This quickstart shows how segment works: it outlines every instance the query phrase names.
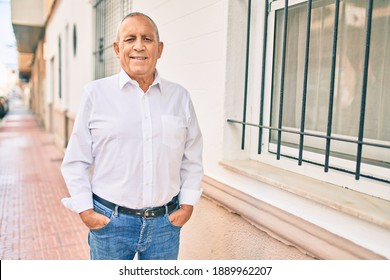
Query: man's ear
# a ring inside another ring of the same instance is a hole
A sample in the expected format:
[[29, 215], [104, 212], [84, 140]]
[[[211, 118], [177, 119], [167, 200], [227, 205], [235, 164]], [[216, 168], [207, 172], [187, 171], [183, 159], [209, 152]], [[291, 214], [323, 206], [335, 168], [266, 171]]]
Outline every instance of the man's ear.
[[118, 42], [114, 42], [113, 44], [113, 48], [117, 58], [119, 58], [119, 52], [120, 54]]
[[160, 58], [161, 57], [164, 46], [164, 43], [160, 41], [159, 43], [158, 50], [158, 58]]

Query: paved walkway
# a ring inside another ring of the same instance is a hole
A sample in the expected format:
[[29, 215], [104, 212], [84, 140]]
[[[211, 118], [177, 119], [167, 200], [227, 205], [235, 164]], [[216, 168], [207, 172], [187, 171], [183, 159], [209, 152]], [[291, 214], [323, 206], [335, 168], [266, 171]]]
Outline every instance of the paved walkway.
[[0, 259], [5, 260], [21, 259], [26, 260], [50, 260], [89, 259], [89, 248], [87, 242], [87, 236], [88, 232], [77, 215], [63, 207], [60, 200], [68, 195], [66, 187], [60, 172], [60, 166], [63, 155], [53, 143], [52, 136], [39, 127], [34, 117], [24, 110], [20, 108], [10, 112], [0, 123], [0, 236]]

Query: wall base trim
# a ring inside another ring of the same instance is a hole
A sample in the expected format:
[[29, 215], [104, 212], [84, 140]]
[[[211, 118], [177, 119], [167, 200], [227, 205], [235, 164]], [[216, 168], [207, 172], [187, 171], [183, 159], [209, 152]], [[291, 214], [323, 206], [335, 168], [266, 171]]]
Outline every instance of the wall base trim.
[[203, 195], [232, 212], [236, 213], [261, 230], [265, 231], [271, 236], [283, 242], [288, 245], [293, 246], [305, 253], [317, 259], [336, 260], [343, 260], [366, 259], [373, 260], [385, 258], [344, 238], [336, 235], [324, 229], [283, 210], [253, 197], [234, 188], [209, 177], [205, 176], [202, 183]]

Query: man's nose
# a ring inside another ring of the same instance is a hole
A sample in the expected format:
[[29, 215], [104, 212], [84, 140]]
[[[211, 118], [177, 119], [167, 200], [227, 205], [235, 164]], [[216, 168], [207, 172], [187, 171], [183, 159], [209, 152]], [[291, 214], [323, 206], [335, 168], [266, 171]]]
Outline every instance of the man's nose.
[[136, 39], [134, 43], [133, 49], [137, 51], [141, 51], [145, 49], [145, 48], [142, 38], [138, 38], [140, 39]]

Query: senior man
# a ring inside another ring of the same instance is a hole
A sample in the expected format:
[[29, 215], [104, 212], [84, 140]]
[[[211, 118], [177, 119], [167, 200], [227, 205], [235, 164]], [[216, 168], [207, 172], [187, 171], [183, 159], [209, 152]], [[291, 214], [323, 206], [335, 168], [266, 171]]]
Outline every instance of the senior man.
[[88, 239], [90, 247], [91, 259], [133, 259], [137, 253], [139, 259], [177, 259], [179, 250], [180, 229], [191, 217], [194, 205], [198, 202], [202, 192], [200, 184], [203, 175], [202, 158], [202, 138], [190, 96], [187, 90], [180, 85], [161, 78], [156, 68], [157, 61], [161, 56], [164, 46], [159, 37], [157, 26], [151, 18], [141, 13], [129, 13], [121, 22], [118, 29], [117, 40], [112, 44], [122, 70], [115, 75], [88, 83], [84, 88], [80, 106], [61, 168], [71, 198], [63, 198], [64, 205], [78, 213], [83, 222], [90, 230]]

